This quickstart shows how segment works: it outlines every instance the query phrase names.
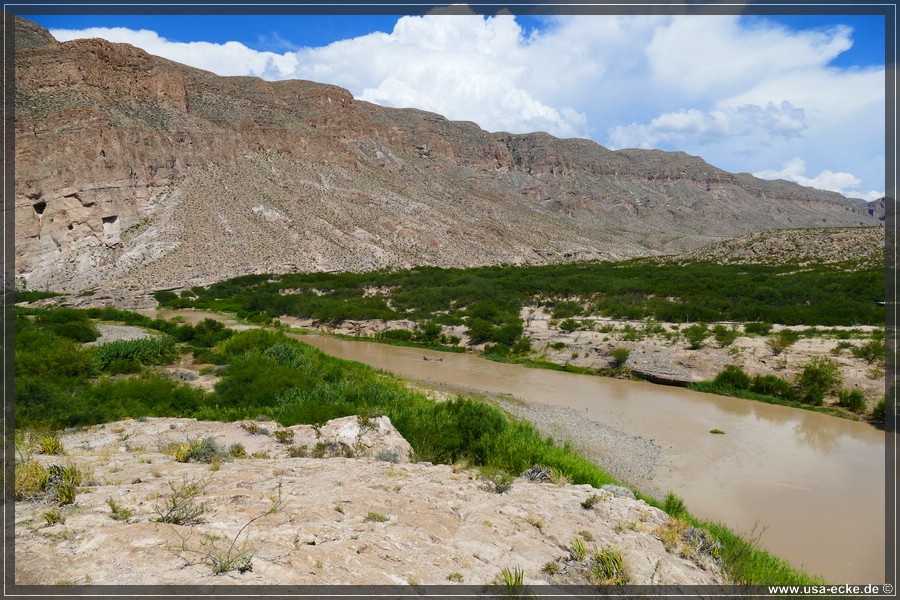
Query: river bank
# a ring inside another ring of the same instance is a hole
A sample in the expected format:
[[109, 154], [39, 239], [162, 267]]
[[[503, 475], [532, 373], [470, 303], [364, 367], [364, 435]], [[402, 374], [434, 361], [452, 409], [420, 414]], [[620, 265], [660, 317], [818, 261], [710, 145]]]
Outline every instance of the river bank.
[[[547, 420], [548, 426], [563, 430], [566, 423], [600, 423], [623, 433], [654, 443], [665, 452], [666, 462], [652, 474], [652, 482], [658, 490], [673, 491], [684, 498], [692, 513], [702, 518], [725, 524], [748, 539], [764, 530], [761, 545], [810, 572], [825, 574], [829, 580], [876, 581], [883, 577], [883, 435], [866, 425], [776, 406], [645, 383], [575, 375], [487, 361], [474, 354], [437, 353], [419, 349], [346, 341], [327, 337], [303, 336], [304, 340], [335, 356], [351, 359], [428, 383], [455, 382], [483, 392], [509, 395], [531, 406], [569, 408], [565, 422]], [[159, 314], [164, 317], [180, 316], [190, 322], [213, 316], [235, 325], [237, 321], [213, 313], [178, 311], [183, 314]], [[631, 447], [618, 448], [619, 456], [640, 455]], [[577, 441], [549, 431], [558, 442]], [[635, 480], [623, 475], [623, 481], [635, 486]], [[713, 429], [724, 431], [726, 435], [709, 435]], [[645, 485], [640, 489], [660, 497]]]
[[[709, 336], [696, 348], [684, 339], [685, 324], [600, 318], [580, 318], [574, 321], [578, 329], [567, 331], [541, 307], [527, 307], [521, 312], [525, 326], [523, 337], [531, 340], [531, 351], [515, 357], [513, 362], [541, 361], [574, 371], [630, 375], [657, 384], [682, 386], [711, 380], [729, 365], [737, 366], [751, 376], [774, 376], [793, 382], [811, 360], [825, 358], [835, 363], [840, 373], [843, 389], [860, 391], [866, 400], [862, 412], [853, 412], [839, 405], [837, 396], [826, 397], [821, 411], [853, 420], [864, 420], [884, 395], [883, 359], [872, 361], [854, 355], [852, 350], [866, 342], [879, 328], [871, 326], [817, 328], [773, 325], [768, 335], [746, 333], [746, 323], [709, 323]], [[278, 321], [288, 327], [357, 339], [377, 340], [384, 332], [400, 330], [415, 331], [416, 323], [410, 320], [386, 321], [347, 321], [337, 326], [325, 326], [313, 320], [282, 316]], [[470, 344], [465, 326], [444, 326], [444, 335], [460, 339], [453, 349], [464, 348], [467, 352], [482, 353], [488, 344]], [[776, 353], [769, 345], [771, 339], [782, 332], [795, 335], [797, 339]], [[727, 344], [719, 343], [711, 332], [717, 324], [732, 333]], [[627, 359], [620, 363], [613, 355], [615, 350], [624, 351]], [[164, 314], [187, 314], [177, 311], [168, 311]]]

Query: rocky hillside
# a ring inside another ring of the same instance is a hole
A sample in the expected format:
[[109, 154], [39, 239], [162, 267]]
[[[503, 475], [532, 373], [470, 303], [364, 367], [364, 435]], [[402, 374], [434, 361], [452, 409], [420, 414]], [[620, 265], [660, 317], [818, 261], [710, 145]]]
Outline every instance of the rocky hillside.
[[864, 202], [782, 181], [763, 181], [746, 174], [729, 174], [685, 153], [637, 150], [611, 151], [585, 139], [557, 139], [546, 134], [489, 133], [469, 122], [452, 122], [439, 115], [412, 109], [390, 109], [355, 100], [345, 89], [304, 81], [269, 82], [249, 77], [222, 77], [156, 57], [134, 47], [95, 39], [58, 43], [44, 30], [19, 18], [16, 22], [16, 275], [31, 289], [74, 291], [96, 287], [138, 290], [205, 283], [248, 272], [359, 270], [418, 265], [463, 266], [503, 263], [532, 264], [595, 258], [614, 259], [679, 251], [763, 229], [875, 224], [879, 218]]
[[[483, 585], [503, 582], [502, 570], [522, 570], [527, 585], [600, 583], [669, 584], [717, 584], [725, 582], [715, 557], [715, 540], [633, 497], [629, 490], [615, 486], [602, 489], [556, 481], [539, 467], [512, 481], [492, 480], [467, 467], [410, 463], [401, 448], [405, 444], [384, 416], [367, 429], [348, 417], [327, 423], [316, 433], [308, 425], [279, 430], [273, 422], [217, 423], [178, 419], [127, 420], [70, 432], [60, 438], [65, 455], [41, 454], [38, 439], [30, 449], [20, 443], [20, 453], [30, 456], [29, 468], [17, 467], [15, 531], [16, 583], [54, 585], [117, 584], [192, 585], [273, 584]], [[224, 459], [203, 452], [185, 453], [192, 440], [207, 440], [205, 448], [229, 449]], [[31, 484], [42, 467], [50, 475], [43, 489]], [[606, 571], [595, 550], [620, 560]]]
[[757, 232], [749, 235], [703, 246], [679, 255], [676, 260], [707, 260], [722, 263], [747, 264], [801, 264], [809, 262], [822, 263], [855, 263], [870, 266], [883, 263], [885, 248], [885, 227], [880, 227], [851, 228], [830, 228], [775, 230]]

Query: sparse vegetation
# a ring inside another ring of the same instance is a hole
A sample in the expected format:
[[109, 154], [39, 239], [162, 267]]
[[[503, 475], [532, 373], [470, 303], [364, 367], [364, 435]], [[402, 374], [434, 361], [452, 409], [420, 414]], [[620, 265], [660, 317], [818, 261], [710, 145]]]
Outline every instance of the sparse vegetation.
[[507, 594], [517, 596], [521, 594], [524, 583], [524, 570], [517, 566], [511, 570], [505, 566], [501, 571], [499, 580], [507, 589]]
[[288, 429], [280, 429], [273, 432], [273, 437], [280, 443], [288, 445], [292, 445], [294, 440], [295, 435], [293, 431]]
[[158, 497], [155, 507], [159, 522], [177, 525], [188, 525], [200, 523], [202, 517], [208, 510], [207, 504], [199, 500], [205, 489], [205, 482], [201, 480], [190, 480], [185, 477], [179, 485], [169, 480], [171, 494], [165, 497]]
[[35, 498], [47, 488], [48, 484], [48, 474], [46, 469], [38, 462], [34, 460], [18, 461], [15, 466], [15, 494], [16, 500], [30, 500]]
[[55, 432], [39, 435], [37, 439], [37, 448], [39, 453], [50, 455], [60, 455], [65, 453], [63, 446], [59, 438], [58, 433]]
[[47, 526], [51, 526], [57, 524], [65, 524], [65, 517], [59, 510], [54, 508], [55, 509], [50, 509], [42, 513], [41, 516], [44, 520]]
[[587, 552], [584, 542], [581, 538], [575, 538], [571, 543], [569, 549], [569, 555], [571, 559], [577, 562], [585, 560]]
[[480, 473], [481, 479], [485, 482], [487, 490], [498, 494], [502, 494], [511, 489], [514, 479], [514, 477], [504, 470], [497, 468], [481, 468]]
[[592, 571], [599, 583], [607, 584], [623, 585], [627, 583], [628, 579], [625, 573], [622, 557], [620, 552], [612, 548], [596, 549], [592, 558]]
[[133, 510], [131, 509], [125, 508], [120, 505], [112, 498], [107, 498], [106, 503], [110, 507], [112, 520], [126, 521], [133, 516]]
[[180, 444], [173, 444], [168, 448], [169, 452], [177, 462], [187, 463], [188, 462], [197, 462], [209, 464], [216, 460], [221, 460], [229, 456], [218, 445], [212, 437], [205, 437], [203, 438], [196, 438]]
[[375, 522], [380, 523], [389, 521], [389, 517], [380, 513], [376, 512], [371, 512], [371, 511], [366, 514], [364, 521], [369, 522]]
[[778, 333], [766, 340], [766, 344], [771, 350], [774, 356], [778, 356], [797, 341], [800, 337], [798, 333], [792, 330], [785, 329], [778, 332]]
[[598, 494], [591, 494], [588, 498], [581, 503], [582, 508], [586, 510], [590, 510], [601, 498]]
[[611, 350], [610, 352], [610, 356], [612, 360], [610, 365], [614, 368], [617, 368], [623, 365], [627, 361], [630, 356], [630, 351], [625, 348], [618, 347]]

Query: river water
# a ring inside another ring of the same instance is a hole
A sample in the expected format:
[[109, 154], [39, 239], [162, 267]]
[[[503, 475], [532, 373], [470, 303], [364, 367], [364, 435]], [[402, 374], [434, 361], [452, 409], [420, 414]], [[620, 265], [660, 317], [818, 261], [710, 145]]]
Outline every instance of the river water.
[[[303, 340], [334, 356], [354, 360], [410, 378], [495, 393], [510, 394], [528, 403], [574, 408], [587, 418], [649, 440], [665, 449], [666, 468], [654, 473], [654, 486], [680, 495], [694, 516], [724, 523], [742, 536], [763, 532], [758, 543], [794, 565], [834, 583], [883, 583], [885, 574], [885, 433], [865, 424], [804, 410], [638, 382], [574, 374], [494, 362], [469, 354], [452, 354], [318, 336], [303, 336]], [[191, 322], [210, 314], [187, 311], [159, 311], [164, 319], [179, 314]], [[726, 432], [722, 436], [708, 433], [715, 428]]]

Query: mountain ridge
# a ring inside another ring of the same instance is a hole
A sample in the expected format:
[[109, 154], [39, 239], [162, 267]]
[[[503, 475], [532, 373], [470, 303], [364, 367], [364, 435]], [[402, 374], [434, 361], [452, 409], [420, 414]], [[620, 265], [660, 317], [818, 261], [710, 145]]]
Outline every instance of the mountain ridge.
[[16, 276], [30, 288], [75, 291], [95, 287], [137, 290], [206, 283], [245, 273], [509, 264], [543, 264], [572, 260], [619, 259], [684, 251], [709, 243], [772, 228], [878, 225], [866, 202], [781, 181], [760, 180], [744, 173], [730, 174], [686, 153], [631, 149], [612, 151], [588, 139], [557, 139], [545, 133], [486, 132], [471, 122], [449, 120], [427, 110], [387, 108], [354, 99], [350, 92], [336, 86], [298, 80], [268, 82], [254, 77], [224, 77], [154, 56], [132, 46], [96, 39], [56, 42], [45, 29], [16, 18]]

